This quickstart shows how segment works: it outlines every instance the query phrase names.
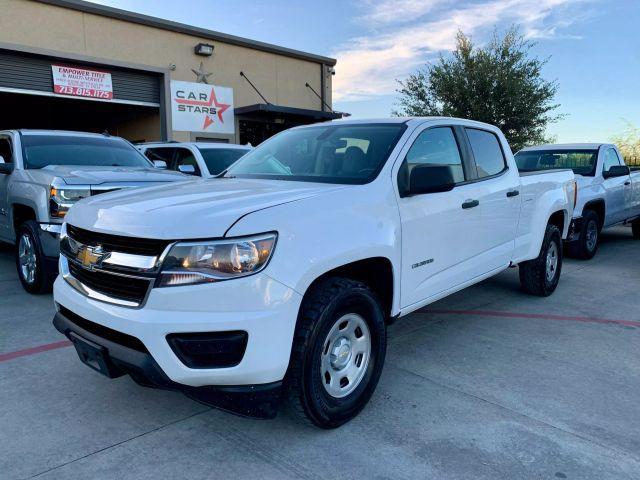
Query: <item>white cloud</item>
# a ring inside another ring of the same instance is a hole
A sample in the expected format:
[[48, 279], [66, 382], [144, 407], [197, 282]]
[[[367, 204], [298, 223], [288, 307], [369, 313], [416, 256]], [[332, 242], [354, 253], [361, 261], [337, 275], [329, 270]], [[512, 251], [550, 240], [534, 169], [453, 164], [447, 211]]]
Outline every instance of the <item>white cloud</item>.
[[[489, 32], [496, 26], [502, 27], [518, 24], [522, 26], [523, 32], [528, 38], [550, 38], [558, 35], [558, 30], [570, 27], [573, 17], [561, 16], [569, 7], [586, 0], [488, 0], [450, 9], [439, 8], [437, 13], [426, 15], [427, 18], [419, 18], [433, 8], [441, 0], [381, 0], [363, 19], [383, 27], [381, 31], [375, 31], [370, 35], [352, 39], [350, 43], [339, 48], [332, 54], [338, 59], [337, 72], [333, 82], [334, 101], [360, 100], [394, 92], [397, 86], [396, 79], [405, 77], [439, 52], [452, 49], [455, 45], [455, 37], [458, 30], [462, 30], [467, 34], [472, 35]], [[393, 17], [393, 11], [415, 20], [398, 26]]]
[[411, 22], [417, 18], [426, 14], [439, 4], [444, 3], [445, 0], [369, 0], [365, 2], [367, 13], [360, 18], [373, 25], [401, 23]]

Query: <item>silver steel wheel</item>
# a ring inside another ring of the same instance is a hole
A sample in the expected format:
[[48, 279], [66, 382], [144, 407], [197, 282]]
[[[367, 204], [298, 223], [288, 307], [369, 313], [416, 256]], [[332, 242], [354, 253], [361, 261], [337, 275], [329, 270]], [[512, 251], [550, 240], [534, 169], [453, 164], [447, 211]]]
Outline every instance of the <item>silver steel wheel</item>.
[[324, 341], [321, 356], [321, 380], [327, 393], [335, 398], [343, 398], [353, 392], [361, 382], [367, 370], [371, 353], [371, 336], [366, 321], [359, 314], [349, 313], [339, 318], [333, 325]]
[[598, 238], [598, 226], [596, 222], [592, 220], [587, 225], [585, 234], [586, 246], [589, 252], [593, 252], [597, 244]]
[[546, 277], [549, 282], [553, 281], [557, 270], [558, 264], [558, 247], [556, 242], [550, 243], [546, 258]]
[[18, 249], [20, 268], [20, 272], [24, 281], [30, 284], [34, 283], [36, 275], [37, 265], [35, 246], [30, 236], [25, 233], [20, 237]]

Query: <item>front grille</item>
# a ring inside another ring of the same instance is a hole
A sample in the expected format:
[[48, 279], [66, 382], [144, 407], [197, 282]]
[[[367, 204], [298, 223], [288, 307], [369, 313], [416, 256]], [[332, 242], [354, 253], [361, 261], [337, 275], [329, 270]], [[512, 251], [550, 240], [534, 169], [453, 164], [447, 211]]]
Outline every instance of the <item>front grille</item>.
[[92, 246], [101, 245], [105, 251], [113, 251], [137, 255], [154, 256], [160, 256], [164, 250], [171, 242], [167, 240], [161, 240], [131, 237], [121, 236], [88, 231], [71, 225], [67, 225], [67, 232], [70, 237], [83, 245]]
[[88, 270], [77, 265], [73, 262], [69, 260], [69, 271], [72, 276], [87, 287], [95, 291], [115, 299], [118, 299], [142, 304], [145, 298], [149, 288], [151, 280], [128, 277], [98, 271]]
[[66, 317], [70, 321], [85, 331], [97, 336], [126, 347], [145, 353], [149, 353], [143, 343], [137, 338], [90, 321], [78, 315], [61, 305], [59, 305], [60, 313]]

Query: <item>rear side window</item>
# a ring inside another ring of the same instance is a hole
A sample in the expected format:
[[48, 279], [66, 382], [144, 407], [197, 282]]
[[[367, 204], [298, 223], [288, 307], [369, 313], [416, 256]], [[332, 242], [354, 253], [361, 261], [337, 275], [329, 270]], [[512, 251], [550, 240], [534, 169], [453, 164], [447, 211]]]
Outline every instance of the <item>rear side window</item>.
[[406, 167], [407, 176], [415, 165], [448, 166], [456, 183], [465, 182], [465, 176], [461, 157], [457, 142], [452, 129], [449, 127], [438, 127], [425, 130], [418, 136], [408, 152], [405, 161]]
[[191, 151], [187, 149], [182, 148], [177, 150], [176, 161], [175, 165], [175, 169], [178, 170], [180, 166], [186, 166], [190, 165], [194, 167], [194, 175], [200, 176], [201, 174], [197, 161], [194, 155]]
[[211, 175], [217, 175], [226, 169], [250, 150], [235, 148], [236, 149], [226, 148], [209, 148], [203, 147], [199, 148], [208, 170]]
[[150, 148], [145, 151], [145, 154], [149, 160], [154, 161], [162, 161], [166, 162], [169, 169], [173, 168], [171, 164], [175, 150], [174, 148]]
[[489, 177], [500, 173], [506, 169], [506, 163], [500, 143], [496, 135], [488, 131], [470, 128], [465, 128], [472, 149], [477, 169], [477, 174], [479, 178]]

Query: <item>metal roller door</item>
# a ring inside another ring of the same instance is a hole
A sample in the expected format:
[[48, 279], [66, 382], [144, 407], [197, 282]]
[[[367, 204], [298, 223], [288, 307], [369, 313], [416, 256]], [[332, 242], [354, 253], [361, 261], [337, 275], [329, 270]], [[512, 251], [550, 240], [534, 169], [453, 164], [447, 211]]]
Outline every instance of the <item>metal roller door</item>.
[[160, 75], [151, 73], [117, 68], [36, 55], [32, 55], [0, 49], [0, 91], [8, 92], [53, 95], [54, 90], [51, 65], [54, 64], [71, 66], [111, 72], [114, 98], [109, 102], [120, 103], [130, 103], [156, 107], [160, 105], [161, 91], [161, 80]]

